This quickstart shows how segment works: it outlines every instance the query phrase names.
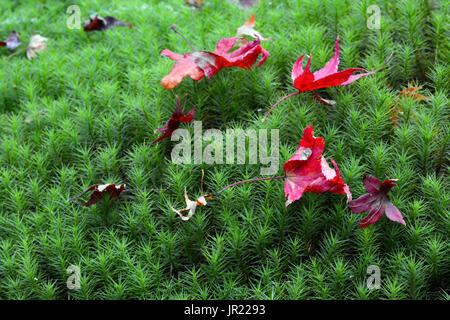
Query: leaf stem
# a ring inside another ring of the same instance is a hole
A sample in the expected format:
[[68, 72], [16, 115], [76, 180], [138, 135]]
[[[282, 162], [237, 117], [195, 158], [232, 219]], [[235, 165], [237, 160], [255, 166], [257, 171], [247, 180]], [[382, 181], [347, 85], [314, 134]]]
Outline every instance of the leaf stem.
[[249, 182], [260, 181], [270, 180], [277, 179], [282, 179], [286, 177], [285, 175], [281, 176], [273, 177], [261, 178], [253, 179], [241, 181], [231, 184], [227, 186], [218, 192], [217, 191], [216, 196], [221, 194], [222, 193], [227, 189], [234, 186], [245, 183]]
[[25, 48], [23, 48], [9, 55], [4, 58], [6, 60], [25, 51], [29, 48], [27, 47]]
[[284, 101], [284, 100], [296, 95], [300, 94], [300, 92], [295, 92], [295, 93], [288, 95], [280, 99], [276, 104], [272, 106], [270, 110], [267, 112], [265, 116], [262, 120], [262, 122], [264, 122], [273, 109], [281, 102]]
[[176, 25], [172, 25], [171, 28], [176, 34], [183, 38], [184, 42], [185, 40], [186, 42], [189, 46], [194, 52], [197, 51], [188, 39], [183, 36], [176, 28]]

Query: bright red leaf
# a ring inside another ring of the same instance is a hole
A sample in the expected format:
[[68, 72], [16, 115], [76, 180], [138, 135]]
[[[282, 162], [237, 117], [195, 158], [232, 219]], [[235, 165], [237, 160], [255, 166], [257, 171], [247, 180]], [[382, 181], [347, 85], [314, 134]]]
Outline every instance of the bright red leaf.
[[283, 168], [286, 176], [285, 183], [285, 196], [287, 197], [286, 206], [302, 197], [305, 192], [320, 193], [328, 192], [346, 195], [349, 202], [352, 197], [348, 186], [344, 182], [340, 174], [338, 166], [333, 159], [329, 159], [334, 164], [335, 170], [330, 168], [326, 160], [322, 155], [325, 145], [323, 137], [316, 138], [313, 134], [313, 126], [311, 125], [305, 129], [297, 152], [284, 164]]
[[365, 189], [368, 193], [363, 195], [357, 199], [349, 202], [350, 209], [354, 213], [370, 212], [365, 218], [360, 220], [359, 225], [361, 227], [366, 227], [378, 221], [385, 212], [388, 219], [406, 225], [400, 212], [389, 200], [388, 193], [391, 188], [397, 186], [395, 183], [398, 179], [385, 180], [383, 183], [375, 177], [369, 175], [364, 177], [364, 181], [363, 182]]
[[[313, 91], [322, 88], [347, 85], [362, 77], [370, 75], [381, 69], [384, 65], [377, 69], [372, 71], [368, 71], [361, 68], [350, 68], [342, 71], [338, 71], [339, 59], [339, 37], [337, 37], [335, 48], [335, 54], [329, 62], [321, 69], [313, 73], [310, 71], [311, 55], [310, 55], [306, 66], [303, 70], [303, 59], [306, 55], [302, 55], [293, 66], [291, 77], [294, 83], [293, 87], [299, 91], [284, 97], [277, 102], [267, 113], [263, 121], [280, 102], [288, 98], [306, 91], [312, 91], [320, 102], [327, 104], [335, 104], [335, 101], [321, 98], [318, 94]], [[363, 73], [353, 74], [358, 71], [363, 71]], [[392, 55], [384, 62], [386, 63], [389, 61]]]
[[195, 107], [190, 110], [187, 114], [184, 114], [184, 108], [186, 104], [186, 99], [185, 104], [182, 109], [179, 97], [176, 97], [177, 102], [177, 106], [174, 111], [171, 117], [164, 126], [160, 128], [155, 130], [154, 132], [162, 132], [161, 136], [152, 142], [153, 144], [167, 137], [171, 137], [174, 131], [179, 128], [180, 123], [183, 122], [188, 123], [193, 121], [195, 114]]
[[5, 41], [0, 41], [0, 46], [6, 46], [9, 51], [14, 51], [21, 43], [20, 38], [20, 34], [16, 31], [13, 30]]
[[110, 16], [108, 16], [104, 18], [97, 16], [93, 17], [90, 17], [88, 21], [83, 25], [83, 30], [87, 32], [94, 31], [103, 31], [108, 29], [111, 28], [119, 26], [134, 27], [134, 25], [124, 21], [119, 20], [114, 17]]
[[125, 183], [118, 186], [114, 184], [107, 184], [101, 185], [97, 184], [91, 186], [84, 191], [79, 195], [75, 197], [70, 199], [69, 201], [75, 200], [81, 197], [88, 192], [93, 191], [90, 196], [89, 200], [85, 203], [81, 203], [78, 205], [85, 207], [90, 206], [105, 198], [108, 195], [110, 200], [118, 199], [121, 193], [125, 191]]
[[261, 47], [259, 39], [248, 43], [244, 46], [234, 51], [230, 52], [236, 41], [244, 38], [238, 37], [220, 39], [214, 52], [204, 51], [195, 51], [191, 53], [187, 53], [183, 55], [177, 54], [167, 49], [163, 50], [160, 54], [176, 61], [171, 72], [163, 78], [161, 83], [166, 89], [170, 90], [174, 88], [182, 81], [184, 77], [188, 76], [196, 81], [201, 80], [206, 75], [209, 79], [222, 69], [228, 67], [237, 67], [250, 70], [257, 60], [260, 54], [263, 54], [258, 66], [262, 65], [270, 54]]

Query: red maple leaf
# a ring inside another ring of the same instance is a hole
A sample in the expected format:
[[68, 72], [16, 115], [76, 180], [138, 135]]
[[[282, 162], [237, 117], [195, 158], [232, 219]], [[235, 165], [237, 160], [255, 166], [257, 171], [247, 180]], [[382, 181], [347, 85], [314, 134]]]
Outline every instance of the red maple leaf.
[[75, 200], [81, 197], [88, 192], [93, 191], [90, 196], [89, 200], [85, 203], [81, 203], [78, 205], [85, 207], [90, 206], [105, 198], [105, 196], [109, 196], [109, 200], [118, 199], [121, 193], [125, 191], [125, 183], [118, 186], [114, 184], [107, 184], [101, 185], [97, 184], [89, 187], [79, 195], [73, 198], [69, 199], [69, 201]]
[[134, 25], [124, 21], [119, 20], [114, 17], [110, 16], [108, 16], [104, 18], [97, 16], [93, 17], [90, 17], [88, 21], [83, 25], [83, 30], [87, 32], [94, 31], [103, 31], [107, 29], [115, 27], [120, 26], [134, 27]]
[[294, 155], [284, 164], [283, 169], [285, 173], [285, 196], [287, 197], [286, 206], [302, 197], [303, 193], [307, 192], [318, 193], [330, 192], [331, 193], [346, 194], [349, 202], [351, 199], [351, 194], [348, 185], [345, 184], [340, 174], [339, 168], [332, 158], [330, 161], [334, 164], [335, 170], [330, 168], [326, 160], [322, 155], [325, 145], [323, 137], [316, 138], [313, 134], [313, 126], [311, 125], [305, 129], [298, 149]]
[[209, 79], [222, 69], [228, 67], [237, 67], [250, 70], [257, 60], [260, 54], [263, 54], [258, 66], [262, 65], [270, 54], [261, 47], [259, 39], [248, 43], [244, 46], [234, 51], [230, 52], [236, 41], [244, 39], [240, 37], [234, 37], [230, 38], [223, 38], [217, 44], [214, 52], [193, 50], [194, 52], [181, 55], [173, 52], [167, 49], [163, 50], [160, 54], [176, 61], [171, 72], [163, 78], [161, 83], [166, 89], [170, 90], [174, 88], [187, 76], [196, 81], [201, 80], [206, 75]]
[[188, 123], [193, 121], [195, 114], [195, 107], [190, 110], [187, 114], [184, 114], [184, 108], [186, 104], [186, 99], [185, 104], [183, 108], [181, 108], [181, 104], [178, 95], [176, 98], [177, 102], [177, 106], [174, 111], [170, 119], [166, 123], [163, 127], [157, 129], [153, 132], [162, 132], [161, 136], [152, 142], [153, 144], [167, 137], [171, 137], [174, 131], [179, 128], [180, 123], [183, 122]]
[[388, 193], [391, 188], [398, 185], [394, 183], [398, 179], [393, 179], [385, 180], [383, 183], [375, 177], [368, 175], [363, 177], [365, 178], [363, 182], [365, 189], [368, 193], [363, 195], [357, 199], [349, 202], [350, 209], [354, 213], [370, 212], [365, 218], [360, 220], [359, 225], [361, 227], [366, 227], [378, 221], [385, 212], [388, 219], [406, 225], [400, 212], [389, 200]]
[[[335, 54], [329, 62], [321, 69], [313, 73], [310, 71], [311, 55], [310, 55], [305, 69], [303, 69], [303, 59], [306, 55], [302, 55], [293, 66], [291, 77], [294, 83], [293, 87], [299, 91], [282, 98], [269, 110], [263, 120], [267, 117], [274, 108], [282, 101], [288, 98], [306, 91], [312, 91], [316, 97], [316, 99], [325, 104], [335, 104], [335, 101], [321, 98], [314, 90], [323, 88], [347, 85], [355, 81], [360, 78], [374, 73], [381, 69], [390, 59], [392, 55], [386, 60], [385, 64], [376, 70], [370, 71], [360, 68], [351, 68], [338, 72], [339, 58], [339, 37], [337, 37], [335, 48]], [[363, 73], [357, 74], [352, 74], [357, 71], [363, 71]]]

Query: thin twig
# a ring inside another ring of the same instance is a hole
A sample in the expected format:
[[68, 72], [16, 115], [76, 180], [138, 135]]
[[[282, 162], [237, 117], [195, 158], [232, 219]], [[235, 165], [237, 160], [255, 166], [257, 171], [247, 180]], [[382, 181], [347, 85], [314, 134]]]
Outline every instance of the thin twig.
[[6, 60], [27, 50], [29, 48], [27, 47], [25, 48], [23, 48], [15, 52], [4, 58]]
[[282, 179], [286, 177], [286, 176], [283, 175], [283, 176], [272, 177], [255, 179], [246, 180], [234, 183], [230, 185], [229, 185], [218, 192], [217, 191], [216, 196], [219, 195], [227, 189], [234, 186], [245, 183], [249, 182], [260, 181], [270, 180], [277, 179]]
[[174, 32], [184, 39], [186, 42], [194, 52], [197, 51], [188, 39], [183, 36], [176, 28], [176, 25], [172, 25], [171, 28]]

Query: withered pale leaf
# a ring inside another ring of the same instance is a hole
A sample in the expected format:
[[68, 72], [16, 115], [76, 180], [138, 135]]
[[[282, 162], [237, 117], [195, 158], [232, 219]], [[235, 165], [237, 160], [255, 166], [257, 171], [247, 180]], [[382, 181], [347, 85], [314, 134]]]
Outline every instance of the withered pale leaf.
[[37, 53], [40, 52], [44, 51], [47, 47], [47, 43], [46, 42], [48, 39], [38, 34], [31, 36], [30, 42], [26, 50], [27, 58], [31, 60], [32, 59], [37, 57]]

